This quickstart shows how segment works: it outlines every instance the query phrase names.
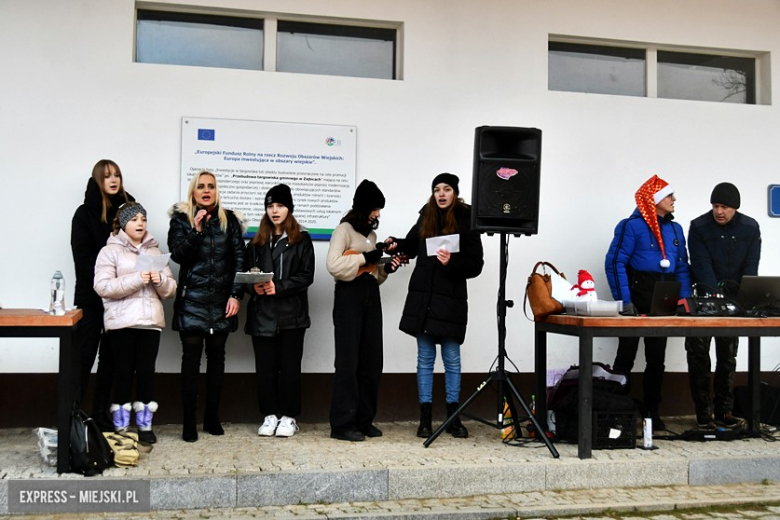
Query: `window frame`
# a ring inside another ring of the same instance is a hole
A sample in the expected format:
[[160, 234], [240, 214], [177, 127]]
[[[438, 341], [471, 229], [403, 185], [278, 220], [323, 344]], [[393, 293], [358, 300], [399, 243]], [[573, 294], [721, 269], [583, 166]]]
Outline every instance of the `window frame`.
[[[276, 32], [274, 38], [277, 46], [279, 33], [320, 35], [362, 39], [367, 40], [388, 41], [392, 43], [392, 61], [391, 65], [392, 75], [391, 80], [398, 80], [398, 30], [382, 26], [356, 25], [341, 23], [333, 23], [317, 22], [309, 20], [287, 19], [279, 18], [276, 23]], [[275, 61], [278, 67], [278, 55]], [[380, 78], [367, 78], [371, 80]], [[365, 78], [365, 76], [356, 76]]]
[[[771, 89], [769, 63], [770, 53], [766, 51], [732, 50], [714, 48], [692, 47], [659, 44], [644, 42], [635, 42], [548, 34], [548, 64], [549, 58], [550, 46], [565, 45], [578, 46], [584, 49], [614, 48], [625, 50], [634, 49], [645, 52], [645, 98], [668, 99], [672, 100], [678, 98], [658, 98], [658, 54], [666, 52], [685, 55], [697, 55], [709, 58], [740, 58], [752, 60], [753, 64], [752, 90], [747, 94], [745, 103], [726, 103], [742, 105], [771, 105]], [[720, 103], [724, 101], [696, 100], [681, 100], [685, 101], [699, 101]], [[548, 90], [547, 91], [581, 93], [578, 91]]]
[[[372, 39], [392, 42], [392, 81], [403, 80], [402, 57], [403, 22], [305, 16], [285, 15], [259, 11], [201, 9], [172, 5], [162, 5], [144, 2], [135, 2], [133, 42], [133, 62], [138, 63], [147, 63], [137, 60], [138, 46], [137, 26], [139, 21], [151, 20], [198, 23], [256, 29], [263, 30], [263, 48], [262, 72], [277, 72], [277, 37], [279, 33], [279, 26], [303, 29], [299, 31], [311, 34], [331, 35]], [[331, 74], [335, 77], [359, 79], [380, 79], [366, 77]], [[238, 70], [257, 71], [257, 69], [234, 69]], [[302, 71], [295, 74], [307, 74]]]
[[[696, 65], [710, 67], [716, 67], [731, 70], [737, 70], [729, 65], [735, 60], [750, 60], [752, 67], [748, 70], [744, 71], [746, 80], [745, 101], [742, 103], [733, 103], [738, 104], [752, 105], [756, 104], [756, 73], [758, 66], [755, 58], [740, 56], [728, 56], [721, 54], [712, 54], [700, 52], [693, 52], [662, 49], [657, 50], [657, 64], [668, 63], [691, 65]], [[662, 55], [674, 55], [677, 59], [673, 61], [662, 59]], [[680, 98], [666, 98], [665, 99], [678, 99]]]

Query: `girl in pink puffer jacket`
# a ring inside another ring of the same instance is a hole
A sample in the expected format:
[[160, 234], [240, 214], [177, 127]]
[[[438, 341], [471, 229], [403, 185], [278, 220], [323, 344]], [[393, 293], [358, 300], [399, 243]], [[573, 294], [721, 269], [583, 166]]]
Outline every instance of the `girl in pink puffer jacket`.
[[[141, 270], [150, 258], [162, 255], [157, 242], [147, 230], [146, 211], [140, 203], [129, 202], [121, 205], [114, 220], [114, 231], [100, 252], [95, 267], [94, 290], [103, 299], [104, 323], [114, 355], [114, 403], [110, 407], [115, 431], [124, 431], [129, 427], [131, 409], [135, 410], [139, 441], [147, 443], [157, 442], [152, 429], [152, 417], [158, 406], [154, 399], [154, 376], [161, 331], [165, 326], [164, 312], [161, 300], [175, 296], [177, 284], [168, 264], [161, 270]], [[131, 392], [134, 374], [137, 379], [137, 399], [131, 407]]]

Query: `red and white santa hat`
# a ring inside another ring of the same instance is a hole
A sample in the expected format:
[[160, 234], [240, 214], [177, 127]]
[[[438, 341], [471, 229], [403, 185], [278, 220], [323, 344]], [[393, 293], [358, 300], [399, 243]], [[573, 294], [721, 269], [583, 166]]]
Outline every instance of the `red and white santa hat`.
[[650, 228], [658, 243], [661, 250], [662, 258], [659, 265], [664, 269], [669, 267], [670, 263], [666, 256], [663, 239], [658, 221], [658, 217], [656, 205], [668, 196], [675, 192], [673, 188], [669, 183], [655, 175], [643, 184], [635, 194], [635, 198], [638, 209], [643, 218]]

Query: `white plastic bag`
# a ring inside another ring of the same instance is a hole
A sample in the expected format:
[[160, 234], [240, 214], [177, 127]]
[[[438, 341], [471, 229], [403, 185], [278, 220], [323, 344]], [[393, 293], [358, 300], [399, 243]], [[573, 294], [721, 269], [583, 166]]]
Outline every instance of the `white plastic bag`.
[[53, 467], [57, 465], [58, 438], [58, 434], [57, 430], [41, 427], [33, 430], [33, 433], [37, 436], [39, 451], [43, 461], [46, 464]]

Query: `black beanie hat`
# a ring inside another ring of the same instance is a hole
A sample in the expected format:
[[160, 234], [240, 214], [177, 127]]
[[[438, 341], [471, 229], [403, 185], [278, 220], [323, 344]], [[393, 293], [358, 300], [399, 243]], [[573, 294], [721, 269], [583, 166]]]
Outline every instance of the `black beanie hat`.
[[713, 189], [710, 200], [711, 204], [721, 204], [736, 209], [740, 207], [741, 200], [739, 191], [736, 186], [727, 182], [719, 184]]
[[265, 199], [265, 205], [266, 207], [274, 203], [278, 203], [287, 207], [290, 213], [294, 213], [294, 207], [293, 200], [290, 188], [285, 184], [280, 184], [271, 188], [267, 193]]
[[459, 186], [458, 188], [459, 178], [455, 175], [450, 173], [444, 172], [446, 173], [441, 173], [434, 178], [432, 182], [431, 188], [432, 192], [438, 184], [443, 183], [447, 184], [453, 189], [456, 194], [459, 194]]
[[385, 204], [385, 197], [375, 183], [369, 180], [363, 180], [358, 186], [354, 194], [352, 209], [359, 210], [372, 211], [377, 208], [384, 208]]

